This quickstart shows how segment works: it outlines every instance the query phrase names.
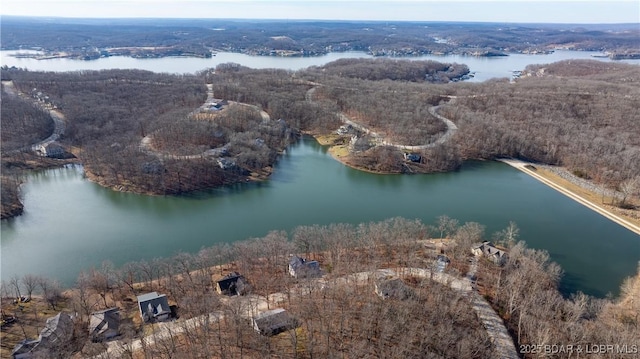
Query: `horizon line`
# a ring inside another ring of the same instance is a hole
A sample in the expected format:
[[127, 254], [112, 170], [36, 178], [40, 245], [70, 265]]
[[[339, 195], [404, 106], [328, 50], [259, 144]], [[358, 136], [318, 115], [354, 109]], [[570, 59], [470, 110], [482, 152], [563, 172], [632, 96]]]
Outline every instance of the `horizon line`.
[[378, 19], [332, 19], [310, 18], [306, 19], [272, 18], [217, 18], [195, 17], [157, 17], [153, 16], [147, 17], [96, 17], [52, 16], [28, 15], [0, 14], [0, 18], [8, 17], [17, 18], [52, 20], [94, 20], [98, 21], [109, 20], [188, 20], [211, 21], [236, 21], [247, 22], [251, 21], [272, 22], [325, 22], [342, 23], [346, 22], [361, 23], [385, 22], [392, 23], [437, 23], [441, 24], [452, 23], [475, 24], [502, 24], [519, 25], [523, 24], [530, 25], [573, 25], [577, 26], [582, 25], [640, 25], [640, 22], [543, 22], [537, 21], [527, 22], [489, 21], [477, 20], [479, 21], [467, 20], [400, 20], [396, 19], [392, 20]]

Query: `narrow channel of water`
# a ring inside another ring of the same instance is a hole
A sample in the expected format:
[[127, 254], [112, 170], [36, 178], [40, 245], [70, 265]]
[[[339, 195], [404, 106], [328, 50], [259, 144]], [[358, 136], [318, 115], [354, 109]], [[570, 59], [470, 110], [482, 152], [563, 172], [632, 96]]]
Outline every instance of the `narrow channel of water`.
[[80, 270], [99, 265], [107, 259], [119, 265], [129, 261], [170, 256], [180, 251], [194, 252], [212, 244], [263, 236], [271, 230], [289, 230], [299, 225], [377, 221], [396, 216], [420, 219], [432, 225], [438, 216], [444, 214], [462, 221], [474, 221], [487, 225], [487, 235], [503, 228], [513, 219], [521, 229], [521, 239], [526, 240], [530, 247], [546, 249], [565, 271], [562, 289], [566, 294], [579, 290], [602, 297], [609, 292], [616, 294], [624, 277], [634, 274], [640, 257], [640, 237], [505, 164], [493, 162], [469, 162], [458, 172], [426, 175], [376, 175], [350, 169], [335, 161], [312, 139], [307, 138], [291, 147], [278, 163], [271, 178], [264, 183], [239, 185], [181, 197], [154, 197], [111, 191], [85, 180], [77, 168], [51, 170], [30, 175], [24, 189], [25, 215], [1, 223], [1, 269], [3, 280], [27, 273], [43, 274], [71, 284]]

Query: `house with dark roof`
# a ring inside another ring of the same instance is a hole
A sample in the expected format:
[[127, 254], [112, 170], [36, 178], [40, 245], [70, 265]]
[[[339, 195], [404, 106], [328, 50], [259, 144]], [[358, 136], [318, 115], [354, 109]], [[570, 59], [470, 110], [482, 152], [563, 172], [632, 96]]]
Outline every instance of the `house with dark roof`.
[[59, 350], [68, 344], [72, 337], [74, 328], [73, 321], [70, 315], [61, 311], [56, 316], [48, 318], [38, 338], [34, 340], [25, 340], [17, 345], [12, 352], [13, 359], [38, 358], [44, 358], [51, 357], [56, 354]]
[[416, 153], [404, 153], [403, 157], [404, 157], [405, 160], [412, 162], [420, 163], [421, 161], [421, 155]]
[[297, 319], [292, 316], [283, 308], [278, 308], [276, 309], [270, 310], [260, 313], [252, 318], [253, 326], [255, 330], [263, 335], [270, 336], [276, 335], [285, 331], [297, 328], [300, 325]]
[[242, 295], [246, 293], [249, 289], [247, 280], [243, 276], [236, 272], [231, 272], [221, 279], [217, 281], [216, 286], [216, 291], [220, 294], [233, 296], [234, 295]]
[[119, 335], [120, 316], [119, 309], [115, 307], [91, 313], [88, 330], [91, 339], [95, 342], [104, 341]]
[[299, 257], [293, 254], [290, 258], [288, 266], [289, 273], [292, 277], [297, 278], [312, 278], [321, 276], [321, 272], [319, 264], [317, 261], [312, 261]]
[[47, 144], [39, 146], [37, 150], [40, 155], [43, 156], [53, 158], [63, 158], [66, 154], [65, 149], [59, 144], [55, 142], [52, 142]]
[[152, 322], [168, 320], [171, 314], [171, 310], [168, 302], [168, 298], [163, 294], [161, 295], [156, 292], [151, 292], [137, 297], [140, 314], [143, 322]]
[[384, 299], [395, 299], [404, 300], [408, 299], [413, 296], [413, 291], [399, 278], [382, 278], [377, 280], [375, 284], [375, 293], [379, 296]]
[[12, 352], [12, 359], [29, 359], [34, 358], [36, 354], [35, 350], [39, 343], [40, 343], [39, 339], [27, 339], [29, 340], [24, 340], [17, 344], [14, 348]]
[[496, 247], [489, 241], [485, 241], [483, 242], [474, 244], [471, 249], [472, 254], [476, 256], [483, 256], [487, 258], [497, 264], [502, 265], [506, 260], [507, 252]]

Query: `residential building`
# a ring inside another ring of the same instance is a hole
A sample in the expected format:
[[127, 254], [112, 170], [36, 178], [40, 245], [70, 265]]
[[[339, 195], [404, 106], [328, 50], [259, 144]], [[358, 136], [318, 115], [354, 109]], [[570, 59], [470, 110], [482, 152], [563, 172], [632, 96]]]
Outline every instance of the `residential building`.
[[119, 309], [115, 307], [91, 313], [88, 330], [92, 341], [97, 341], [95, 342], [111, 339], [119, 334], [120, 316]]
[[168, 320], [171, 314], [171, 310], [168, 302], [168, 298], [163, 294], [161, 295], [156, 292], [151, 292], [137, 297], [140, 314], [143, 322], [151, 322]]
[[289, 273], [292, 277], [299, 278], [308, 278], [317, 277], [321, 276], [321, 272], [319, 264], [317, 261], [312, 261], [304, 259], [295, 255], [291, 255], [288, 267]]
[[285, 331], [297, 328], [299, 324], [298, 320], [292, 316], [283, 308], [279, 308], [271, 310], [260, 313], [252, 318], [253, 326], [256, 331], [264, 335], [273, 336]]
[[236, 272], [231, 272], [224, 277], [216, 283], [216, 290], [219, 294], [230, 295], [242, 295], [246, 293], [248, 289], [248, 282], [243, 276]]

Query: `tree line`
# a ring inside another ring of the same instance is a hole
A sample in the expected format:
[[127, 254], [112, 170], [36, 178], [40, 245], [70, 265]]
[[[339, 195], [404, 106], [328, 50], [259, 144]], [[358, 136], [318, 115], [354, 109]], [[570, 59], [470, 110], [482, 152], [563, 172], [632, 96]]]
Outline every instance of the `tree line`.
[[[154, 335], [155, 329], [139, 322], [134, 296], [150, 291], [157, 291], [168, 295], [182, 319], [194, 318], [198, 326], [181, 325], [182, 333], [172, 333], [138, 349], [142, 356], [151, 358], [252, 357], [276, 356], [290, 358], [335, 357], [361, 358], [366, 356], [398, 358], [417, 357], [493, 357], [493, 347], [470, 305], [470, 298], [426, 278], [400, 276], [412, 294], [406, 299], [381, 299], [373, 293], [373, 282], [346, 281], [339, 285], [329, 285], [330, 281], [350, 274], [386, 268], [409, 267], [432, 268], [437, 255], [443, 253], [451, 260], [445, 272], [460, 278], [468, 272], [472, 244], [489, 238], [508, 250], [507, 261], [501, 266], [485, 258], [478, 258], [477, 282], [480, 293], [488, 299], [507, 325], [517, 345], [587, 344], [632, 345], [638, 336], [637, 291], [631, 278], [623, 283], [620, 299], [594, 298], [578, 292], [565, 298], [557, 291], [562, 272], [545, 251], [527, 248], [523, 242], [518, 242], [518, 228], [514, 223], [490, 236], [485, 233], [484, 226], [474, 222], [461, 223], [455, 219], [442, 215], [433, 226], [415, 220], [396, 218], [356, 225], [342, 224], [300, 226], [290, 232], [274, 231], [263, 237], [205, 248], [196, 253], [179, 253], [173, 257], [128, 263], [118, 269], [108, 262], [80, 273], [73, 289], [62, 296], [58, 283], [31, 275], [2, 282], [2, 297], [44, 295], [47, 305], [54, 308], [61, 303], [78, 314], [76, 335], [70, 345], [60, 348], [60, 358], [78, 352], [87, 355], [97, 355], [106, 349], [103, 343], [90, 343], [86, 335], [86, 323], [91, 312], [113, 306], [121, 307], [123, 321], [119, 341], [126, 357], [136, 357], [130, 344], [137, 338]], [[249, 298], [263, 297], [276, 292], [288, 293], [280, 304], [302, 322], [300, 328], [272, 337], [264, 337], [254, 331], [243, 314]], [[290, 278], [286, 266], [291, 253], [319, 261], [328, 281], [321, 288], [314, 280]], [[237, 271], [248, 279], [250, 286], [247, 296], [231, 300], [212, 292], [216, 280], [231, 271]], [[435, 247], [424, 239], [444, 237], [444, 247]], [[215, 319], [202, 314], [214, 312], [221, 316]], [[566, 358], [572, 355], [561, 353], [553, 357]], [[525, 358], [538, 357], [531, 353], [523, 353]], [[624, 358], [624, 354], [603, 357]]]
[[363, 51], [376, 56], [412, 56], [435, 53], [456, 53], [460, 54], [522, 52], [544, 52], [561, 45], [578, 50], [608, 51], [637, 54], [638, 29], [631, 25], [592, 25], [532, 24], [526, 25], [479, 23], [399, 22], [392, 24], [381, 22], [357, 22], [353, 23], [313, 21], [290, 22], [272, 21], [238, 21], [206, 19], [150, 19], [145, 21], [122, 19], [106, 21], [97, 19], [59, 19], [45, 22], [36, 18], [18, 18], [5, 16], [2, 21], [2, 49], [32, 48], [37, 47], [49, 51], [65, 51], [92, 59], [103, 55], [98, 50], [117, 47], [168, 47], [162, 53], [169, 55], [182, 53], [206, 56], [213, 50], [272, 56], [287, 52], [300, 56], [312, 56], [341, 51]]

